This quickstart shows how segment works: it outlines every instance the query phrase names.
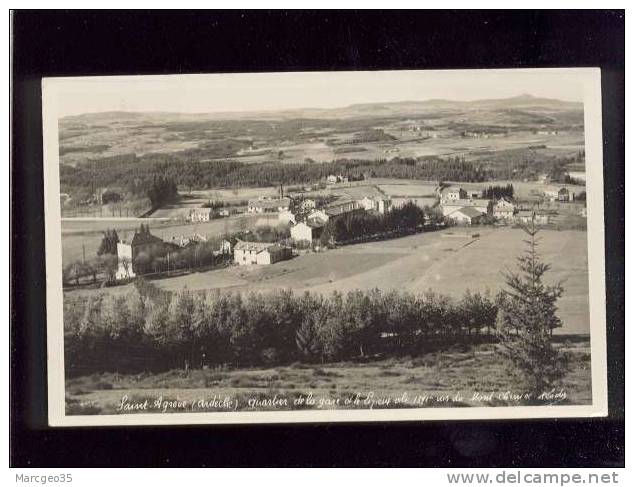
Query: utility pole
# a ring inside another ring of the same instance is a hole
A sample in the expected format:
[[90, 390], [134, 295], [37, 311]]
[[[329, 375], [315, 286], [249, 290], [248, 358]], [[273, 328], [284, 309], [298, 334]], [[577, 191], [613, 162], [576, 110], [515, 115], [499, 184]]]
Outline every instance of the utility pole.
[[82, 243], [82, 252], [83, 257], [82, 259], [84, 265], [86, 262], [85, 245], [86, 244]]

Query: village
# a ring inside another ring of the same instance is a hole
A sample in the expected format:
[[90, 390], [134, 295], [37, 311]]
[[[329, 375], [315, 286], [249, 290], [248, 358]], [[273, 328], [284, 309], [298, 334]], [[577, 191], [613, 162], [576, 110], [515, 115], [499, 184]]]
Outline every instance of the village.
[[[475, 227], [486, 226], [491, 228], [527, 225], [532, 222], [544, 228], [554, 228], [568, 215], [582, 222], [586, 217], [585, 193], [582, 186], [574, 187], [543, 184], [539, 193], [533, 190], [531, 196], [513, 194], [513, 184], [496, 186], [494, 181], [481, 185], [440, 183], [433, 184], [433, 199], [390, 195], [371, 182], [351, 183], [346, 175], [330, 175], [319, 191], [315, 185], [287, 191], [280, 185], [275, 196], [265, 195], [249, 199], [246, 205], [240, 208], [216, 204], [186, 209], [180, 218], [186, 222], [181, 228], [193, 230], [163, 239], [153, 233], [148, 224], [109, 237], [114, 240], [101, 259], [101, 269], [92, 268], [83, 261], [67, 266], [66, 286], [126, 283], [140, 275], [151, 277], [177, 276], [196, 270], [233, 266], [267, 266], [315, 252], [324, 252], [342, 245], [400, 237], [417, 232], [445, 230], [454, 227]], [[230, 231], [225, 228], [221, 235], [206, 233], [199, 225], [218, 220], [238, 221], [258, 217], [267, 224]], [[411, 223], [398, 229], [385, 227], [389, 217], [409, 210], [414, 212]], [[355, 227], [349, 239], [342, 237], [341, 229]], [[108, 193], [102, 190], [100, 196]]]

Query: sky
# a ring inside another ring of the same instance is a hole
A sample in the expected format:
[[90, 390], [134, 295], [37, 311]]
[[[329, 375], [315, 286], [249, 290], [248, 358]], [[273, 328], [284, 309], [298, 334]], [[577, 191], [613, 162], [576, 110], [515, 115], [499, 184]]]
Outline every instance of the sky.
[[496, 98], [504, 98], [526, 94], [569, 101], [583, 101], [583, 84], [580, 80], [584, 69], [516, 70], [409, 71], [392, 71], [231, 74], [61, 78], [44, 79], [44, 89], [53, 91], [59, 117], [107, 111], [204, 113], [295, 109], [293, 108], [336, 108], [359, 103], [402, 101], [420, 101], [430, 99], [470, 100]]

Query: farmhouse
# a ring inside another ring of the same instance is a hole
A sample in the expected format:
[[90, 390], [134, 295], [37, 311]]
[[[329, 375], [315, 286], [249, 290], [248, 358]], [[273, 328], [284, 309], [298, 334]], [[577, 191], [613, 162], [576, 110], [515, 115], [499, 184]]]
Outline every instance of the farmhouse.
[[559, 189], [558, 194], [558, 198], [557, 196], [558, 201], [562, 202], [566, 202], [571, 201], [571, 196], [570, 192], [567, 188], [563, 187]]
[[211, 217], [211, 209], [207, 208], [195, 208], [190, 210], [188, 217], [191, 222], [206, 222], [210, 221]]
[[500, 198], [497, 202], [493, 208], [493, 216], [500, 220], [508, 220], [512, 219], [515, 211], [515, 205], [509, 200], [505, 198]]
[[293, 226], [290, 231], [292, 239], [296, 242], [307, 242], [311, 243], [315, 239], [319, 239], [322, 233], [325, 223], [312, 220], [314, 221], [301, 222]]
[[493, 213], [493, 203], [491, 200], [481, 199], [459, 199], [461, 200], [446, 201], [441, 204], [442, 212], [443, 216], [448, 216], [457, 210], [467, 207], [473, 208], [481, 213], [489, 215]]
[[340, 175], [332, 175], [332, 174], [327, 177], [327, 182], [330, 184], [343, 183], [347, 183], [348, 181], [348, 177]]
[[277, 212], [288, 211], [290, 207], [290, 198], [284, 197], [277, 199], [261, 199], [249, 200], [247, 212], [251, 213], [260, 213]]
[[515, 217], [516, 221], [523, 224], [530, 224], [533, 219], [536, 225], [545, 225], [549, 223], [549, 217], [547, 213], [530, 210], [522, 209], [518, 211]]
[[142, 225], [140, 230], [136, 231], [130, 243], [122, 241], [117, 244], [118, 269], [115, 275], [116, 279], [125, 279], [134, 277], [137, 271], [136, 266], [136, 262], [139, 255], [144, 254], [149, 258], [165, 251], [167, 244], [159, 238], [151, 234], [148, 227]]
[[253, 265], [251, 264], [265, 265], [272, 264], [279, 261], [286, 260], [291, 258], [291, 249], [274, 243], [246, 242], [242, 241], [238, 241], [234, 247], [234, 262], [239, 265]]
[[360, 206], [367, 211], [374, 210], [381, 214], [384, 214], [388, 212], [392, 205], [390, 198], [370, 197], [367, 196], [362, 199], [358, 201]]
[[468, 198], [468, 196], [466, 191], [460, 187], [456, 186], [451, 186], [447, 188], [442, 192], [442, 199], [445, 201], [455, 201]]
[[574, 200], [574, 193], [568, 188], [564, 186], [560, 187], [551, 187], [543, 191], [545, 198], [551, 201], [568, 202]]
[[475, 224], [479, 223], [486, 215], [472, 207], [464, 207], [454, 211], [447, 216], [447, 218], [452, 220], [456, 223], [461, 224]]
[[321, 222], [326, 223], [329, 219], [329, 217], [325, 210], [313, 210], [313, 211], [309, 213], [306, 217], [306, 221], [309, 222]]

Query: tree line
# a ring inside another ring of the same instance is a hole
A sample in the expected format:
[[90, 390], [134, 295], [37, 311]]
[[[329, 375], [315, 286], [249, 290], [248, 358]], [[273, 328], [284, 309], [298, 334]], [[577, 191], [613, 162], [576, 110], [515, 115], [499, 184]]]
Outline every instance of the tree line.
[[334, 292], [327, 296], [307, 293], [296, 295], [290, 290], [281, 290], [268, 294], [215, 293], [211, 295], [184, 290], [174, 293], [161, 291], [147, 281], [137, 280], [132, 290], [125, 294], [105, 294], [85, 300], [65, 299], [65, 341], [67, 370], [72, 373], [104, 371], [132, 372], [141, 370], [156, 371], [172, 368], [195, 368], [225, 364], [239, 367], [283, 364], [297, 361], [309, 363], [358, 359], [377, 354], [417, 354], [433, 347], [458, 343], [470, 336], [483, 338], [493, 333], [498, 312], [496, 300], [487, 293], [467, 293], [459, 300], [429, 292], [419, 296], [410, 293], [371, 291]]
[[509, 199], [513, 199], [514, 195], [514, 189], [513, 184], [509, 184], [501, 186], [499, 185], [489, 186], [482, 191], [482, 197], [486, 199], [499, 199], [504, 197]]
[[337, 218], [331, 218], [326, 224], [320, 236], [320, 244], [325, 245], [336, 243], [345, 243], [379, 237], [385, 237], [391, 235], [399, 235], [411, 233], [424, 228], [426, 222], [437, 224], [442, 220], [442, 216], [436, 211], [428, 207], [423, 209], [411, 202], [409, 202], [399, 208], [394, 208], [383, 214], [375, 214], [363, 211], [358, 213], [352, 212]]
[[471, 163], [460, 158], [423, 157], [419, 158], [396, 158], [389, 160], [338, 159], [332, 162], [301, 162], [286, 164], [272, 161], [258, 164], [249, 164], [228, 160], [200, 160], [192, 154], [167, 154], [123, 155], [112, 161], [87, 161], [76, 166], [60, 165], [60, 186], [67, 192], [87, 187], [119, 185], [123, 181], [128, 181], [128, 190], [133, 194], [145, 194], [152, 183], [162, 177], [188, 189], [200, 189], [230, 187], [257, 187], [277, 185], [281, 183], [286, 185], [301, 184], [325, 179], [329, 174], [343, 174], [351, 180], [361, 180], [365, 177], [407, 178], [424, 180], [483, 181], [490, 179], [490, 174], [482, 164]]

